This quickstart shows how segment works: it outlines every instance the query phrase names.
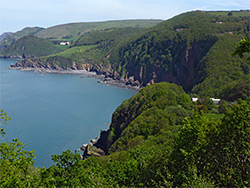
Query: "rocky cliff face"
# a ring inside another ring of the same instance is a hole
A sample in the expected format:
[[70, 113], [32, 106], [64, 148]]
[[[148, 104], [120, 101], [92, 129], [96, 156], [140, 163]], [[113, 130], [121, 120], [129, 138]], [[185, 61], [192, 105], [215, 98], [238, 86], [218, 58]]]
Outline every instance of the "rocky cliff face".
[[42, 69], [57, 70], [59, 71], [66, 70], [60, 67], [50, 63], [46, 63], [46, 64], [41, 63], [35, 59], [24, 59], [26, 60], [22, 60], [13, 65], [10, 66], [10, 69], [14, 69], [29, 70], [37, 70]]
[[[86, 63], [76, 62], [70, 59], [60, 58], [61, 57], [54, 58], [56, 57], [47, 58], [45, 62], [41, 59], [28, 59], [20, 61], [16, 65], [12, 65], [11, 68], [28, 69], [45, 69], [61, 71], [68, 70], [83, 70], [95, 72], [100, 75], [104, 75], [106, 77], [114, 80], [118, 80], [126, 85], [138, 87], [143, 87], [154, 83], [163, 82], [163, 81], [177, 84], [182, 86], [185, 91], [190, 91], [194, 85], [198, 83], [200, 79], [198, 73], [201, 66], [202, 68], [201, 62], [202, 58], [206, 55], [216, 40], [209, 40], [195, 41], [189, 45], [186, 43], [177, 43], [172, 49], [172, 61], [166, 63], [161, 58], [155, 60], [156, 64], [149, 61], [138, 60], [130, 61], [125, 64], [126, 59], [122, 59], [121, 65], [122, 69], [119, 70], [111, 64], [109, 63], [96, 64], [93, 62]], [[164, 52], [155, 50], [156, 56], [160, 57], [164, 55]], [[65, 66], [59, 66], [59, 61], [61, 65], [65, 64]], [[122, 75], [124, 71], [126, 71], [126, 75]], [[135, 63], [141, 61], [144, 63]]]
[[[155, 55], [154, 62], [144, 59], [138, 55], [140, 57], [135, 57], [128, 59], [123, 59], [121, 63], [122, 69], [117, 77], [121, 80], [123, 80], [128, 83], [143, 86], [149, 85], [155, 83], [166, 81], [166, 82], [175, 83], [182, 86], [185, 91], [190, 91], [193, 87], [200, 79], [198, 73], [201, 66], [201, 59], [205, 56], [212, 46], [216, 41], [216, 39], [211, 39], [207, 40], [195, 41], [190, 44], [185, 43], [178, 43], [174, 45], [171, 49], [171, 61], [165, 61], [162, 57], [167, 53], [155, 47]], [[123, 73], [125, 69], [126, 74], [122, 76], [122, 71]], [[166, 48], [168, 47], [168, 44], [165, 44]], [[118, 73], [118, 70], [112, 72]], [[111, 76], [115, 77], [114, 74]]]

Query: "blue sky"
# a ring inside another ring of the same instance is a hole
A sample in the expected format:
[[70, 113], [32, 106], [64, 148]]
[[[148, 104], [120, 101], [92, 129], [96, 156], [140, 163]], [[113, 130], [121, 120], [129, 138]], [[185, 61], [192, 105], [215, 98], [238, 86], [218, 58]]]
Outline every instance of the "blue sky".
[[181, 13], [193, 10], [233, 10], [250, 9], [250, 0], [177, 0], [173, 1], [167, 0], [0, 0], [0, 34], [9, 31], [14, 32], [25, 27], [31, 27], [38, 26], [46, 28], [55, 25], [72, 22], [79, 22], [100, 21], [109, 20], [132, 19], [163, 19], [165, 20]]

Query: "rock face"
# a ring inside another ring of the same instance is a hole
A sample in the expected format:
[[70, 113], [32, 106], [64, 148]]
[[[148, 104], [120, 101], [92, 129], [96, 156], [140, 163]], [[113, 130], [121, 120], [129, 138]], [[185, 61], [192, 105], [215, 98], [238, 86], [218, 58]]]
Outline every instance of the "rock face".
[[94, 156], [99, 157], [103, 155], [104, 155], [104, 151], [100, 149], [95, 147], [96, 146], [93, 146], [94, 143], [95, 145], [97, 141], [93, 139], [92, 139], [89, 144], [83, 144], [79, 151], [83, 151], [83, 155], [82, 155], [81, 159], [84, 160], [91, 156]]
[[10, 66], [10, 69], [14, 69], [29, 70], [45, 69], [61, 71], [66, 70], [58, 66], [56, 66], [53, 64], [48, 63], [44, 65], [45, 64], [40, 63], [34, 59], [27, 59], [20, 61], [15, 64]]
[[[124, 65], [119, 73], [120, 79], [131, 85], [137, 85], [144, 86], [165, 81], [166, 82], [174, 83], [182, 86], [185, 91], [190, 91], [194, 85], [200, 82], [200, 75], [198, 74], [202, 66], [201, 59], [205, 56], [216, 41], [216, 38], [210, 38], [207, 40], [194, 41], [193, 43], [189, 44], [185, 41], [182, 43], [174, 43], [174, 41], [169, 41], [165, 44], [157, 44], [163, 48], [159, 49], [154, 46], [151, 48], [155, 48], [154, 53], [155, 58], [153, 58], [155, 62], [148, 61], [142, 58], [136, 56], [134, 57], [132, 56], [128, 59], [124, 58], [120, 64]], [[161, 49], [172, 45], [171, 60], [164, 60], [166, 54], [171, 52], [162, 52]], [[122, 77], [121, 73], [126, 70], [126, 74]], [[130, 51], [126, 51], [122, 54], [133, 53]], [[113, 70], [113, 78], [114, 76], [114, 72], [118, 72]]]
[[20, 61], [15, 64], [10, 66], [9, 69], [17, 69], [31, 71], [42, 72], [62, 74], [73, 71], [86, 71], [90, 73], [96, 73], [97, 77], [103, 80], [98, 82], [100, 83], [114, 85], [120, 87], [131, 88], [136, 89], [140, 89], [141, 83], [140, 85], [139, 81], [134, 81], [133, 79], [129, 79], [125, 80], [120, 78], [119, 74], [116, 71], [112, 70], [112, 68], [110, 64], [96, 64], [92, 63], [86, 64], [76, 63], [76, 62], [69, 59], [64, 59], [61, 61], [67, 61], [67, 66], [63, 67], [57, 65], [55, 62], [60, 61], [60, 57], [56, 57], [59, 58], [55, 60], [54, 57], [52, 58], [48, 58], [48, 60], [44, 61], [41, 59], [36, 58], [26, 59]]

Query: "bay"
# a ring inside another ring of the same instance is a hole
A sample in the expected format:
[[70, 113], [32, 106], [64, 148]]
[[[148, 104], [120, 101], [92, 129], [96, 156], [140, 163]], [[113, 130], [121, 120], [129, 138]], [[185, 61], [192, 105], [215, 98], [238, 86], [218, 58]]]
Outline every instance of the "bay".
[[99, 136], [101, 130], [109, 128], [105, 123], [110, 123], [112, 114], [121, 103], [136, 93], [136, 91], [117, 87], [109, 86], [97, 83], [98, 78], [88, 78], [87, 76], [75, 75], [50, 74], [44, 75], [35, 73], [31, 71], [7, 70], [6, 67], [17, 62], [16, 60], [12, 60], [0, 59], [0, 109], [4, 109], [11, 118], [7, 125], [1, 125], [4, 129], [6, 134], [0, 141], [10, 141], [14, 138], [18, 138], [21, 142], [26, 143], [25, 150], [35, 150], [36, 159], [35, 160], [35, 166], [44, 167], [49, 167], [55, 163], [51, 160], [51, 155], [59, 154], [68, 149], [73, 151], [79, 148], [82, 144], [87, 143], [92, 139]]

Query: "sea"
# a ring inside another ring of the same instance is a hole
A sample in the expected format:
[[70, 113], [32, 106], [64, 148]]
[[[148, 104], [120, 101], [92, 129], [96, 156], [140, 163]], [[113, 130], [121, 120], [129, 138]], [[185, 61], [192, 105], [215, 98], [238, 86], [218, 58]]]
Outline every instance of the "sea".
[[17, 60], [0, 59], [0, 109], [3, 109], [12, 118], [7, 123], [7, 125], [1, 124], [7, 134], [3, 137], [0, 136], [0, 142], [8, 142], [15, 138], [26, 144], [24, 150], [28, 151], [35, 150], [36, 156], [34, 166], [42, 167], [46, 168], [55, 164], [51, 159], [51, 155], [59, 154], [69, 149], [73, 152], [92, 139], [99, 137], [101, 130], [105, 130], [109, 128], [108, 124], [111, 123], [112, 114], [122, 102], [138, 92], [135, 90], [106, 85], [98, 83], [98, 79], [84, 75], [60, 74], [37, 74], [32, 71], [11, 70], [7, 69], [11, 64], [15, 64]]

